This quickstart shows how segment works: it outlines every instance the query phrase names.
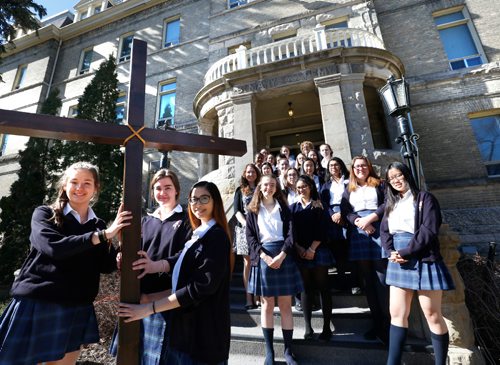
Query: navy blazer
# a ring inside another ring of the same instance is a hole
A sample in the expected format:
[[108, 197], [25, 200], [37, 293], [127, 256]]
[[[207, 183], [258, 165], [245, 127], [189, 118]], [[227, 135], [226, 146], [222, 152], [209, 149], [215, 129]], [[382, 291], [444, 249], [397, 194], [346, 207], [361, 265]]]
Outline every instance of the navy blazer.
[[[416, 199], [415, 220], [415, 231], [413, 237], [406, 248], [398, 250], [399, 254], [405, 259], [416, 258], [423, 261], [432, 262], [443, 259], [440, 253], [440, 246], [438, 238], [439, 230], [442, 220], [440, 208], [438, 201], [430, 192], [419, 192]], [[393, 244], [393, 237], [389, 232], [388, 221], [388, 217], [384, 216], [381, 225], [381, 241], [383, 249], [390, 255], [390, 252], [395, 250]]]
[[[260, 237], [258, 223], [258, 214], [249, 211], [246, 218], [247, 223], [246, 226], [246, 234], [247, 242], [249, 246], [251, 265], [256, 267], [259, 263], [260, 257], [260, 251], [262, 247], [262, 243], [260, 241]], [[283, 231], [284, 243], [281, 250], [287, 254], [287, 255], [293, 252], [293, 234], [291, 213], [287, 205], [284, 206], [280, 204], [280, 213], [283, 224]]]
[[[352, 206], [349, 201], [350, 193], [346, 187], [341, 202], [341, 214], [351, 225], [355, 226], [354, 222], [357, 218], [361, 217], [355, 213]], [[385, 185], [382, 181], [376, 188], [377, 198], [377, 203], [378, 207], [375, 212], [381, 221], [384, 214], [385, 204]]]
[[[189, 248], [184, 256], [178, 279], [176, 294], [180, 307], [171, 311], [170, 321], [169, 344], [174, 349], [189, 354], [191, 358], [197, 361], [210, 364], [217, 363], [227, 360], [229, 356], [230, 336], [230, 311], [229, 298], [230, 264], [229, 256], [230, 250], [230, 241], [225, 231], [220, 225], [216, 224], [207, 231], [205, 235]], [[172, 269], [180, 254], [167, 259]]]

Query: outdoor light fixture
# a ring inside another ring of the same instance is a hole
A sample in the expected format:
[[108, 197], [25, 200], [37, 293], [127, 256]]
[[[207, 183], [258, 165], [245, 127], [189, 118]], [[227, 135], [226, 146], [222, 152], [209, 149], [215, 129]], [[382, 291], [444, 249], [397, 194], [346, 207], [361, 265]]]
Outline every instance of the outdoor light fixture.
[[292, 102], [288, 102], [288, 106], [289, 106], [288, 110], [288, 114], [291, 119], [294, 115], [294, 111], [292, 107]]
[[397, 123], [400, 135], [396, 140], [397, 144], [402, 144], [402, 155], [411, 171], [417, 186], [420, 186], [419, 175], [415, 160], [418, 155], [418, 150], [416, 142], [419, 138], [418, 134], [414, 134], [409, 115], [411, 109], [410, 104], [410, 99], [409, 86], [404, 77], [396, 80], [392, 75], [387, 81], [386, 85], [379, 89], [379, 93], [389, 115], [395, 119]]

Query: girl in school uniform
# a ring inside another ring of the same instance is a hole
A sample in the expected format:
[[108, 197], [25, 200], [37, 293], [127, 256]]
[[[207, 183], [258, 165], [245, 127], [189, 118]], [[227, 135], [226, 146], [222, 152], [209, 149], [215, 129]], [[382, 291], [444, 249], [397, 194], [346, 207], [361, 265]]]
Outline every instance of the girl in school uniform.
[[366, 339], [378, 339], [384, 343], [388, 342], [389, 321], [389, 290], [385, 282], [387, 259], [382, 249], [380, 239], [380, 223], [384, 210], [384, 185], [375, 172], [371, 163], [366, 156], [357, 156], [352, 159], [349, 184], [343, 195], [341, 202], [341, 215], [349, 222], [348, 229], [349, 245], [349, 259], [356, 262], [365, 284], [364, 288], [373, 321], [373, 327], [364, 335]]
[[[146, 216], [142, 219], [142, 250], [146, 253], [144, 257], [146, 262], [144, 271], [139, 275], [141, 293], [145, 295], [160, 292], [169, 293], [172, 287], [170, 274], [165, 273], [166, 263], [165, 259], [177, 253], [184, 247], [184, 243], [191, 237], [192, 231], [186, 214], [179, 203], [180, 187], [178, 177], [172, 170], [161, 169], [153, 176], [150, 187], [158, 207], [153, 213]], [[141, 365], [157, 365], [164, 362], [166, 357], [168, 332], [166, 330], [168, 323], [168, 313], [157, 313], [143, 319], [141, 327]], [[117, 349], [117, 333], [115, 332], [113, 339], [113, 344], [110, 352], [115, 356]]]
[[297, 365], [292, 350], [293, 327], [292, 306], [292, 296], [302, 291], [303, 287], [301, 277], [295, 262], [292, 257], [293, 249], [293, 239], [291, 217], [290, 211], [282, 193], [278, 188], [278, 181], [274, 176], [266, 175], [262, 177], [248, 208], [247, 223], [246, 227], [247, 240], [249, 244], [252, 266], [248, 291], [255, 295], [261, 296], [262, 303], [261, 312], [261, 324], [266, 346], [266, 354], [265, 365], [274, 365], [274, 350], [273, 346], [274, 328], [273, 312], [275, 305], [275, 297], [277, 297], [281, 320], [285, 350], [284, 355], [286, 363], [290, 365]]
[[316, 290], [320, 292], [323, 318], [323, 329], [318, 339], [328, 341], [332, 335], [330, 324], [332, 313], [332, 299], [328, 279], [328, 268], [333, 265], [333, 255], [326, 245], [326, 219], [320, 199], [314, 183], [308, 176], [303, 175], [298, 178], [296, 187], [300, 200], [290, 206], [294, 231], [295, 248], [299, 259], [299, 266], [305, 289], [301, 296], [301, 302], [305, 323], [305, 330], [304, 339], [313, 339], [314, 335], [311, 323], [312, 306]]
[[449, 340], [448, 330], [441, 311], [441, 305], [443, 290], [454, 290], [454, 284], [441, 255], [438, 237], [439, 229], [442, 221], [439, 203], [431, 193], [419, 191], [408, 167], [400, 162], [394, 162], [387, 167], [386, 177], [387, 183], [385, 213], [381, 226], [381, 236], [383, 248], [389, 256], [386, 282], [390, 287], [390, 310], [391, 318], [388, 365], [397, 365], [401, 363], [402, 351], [406, 339], [411, 302], [415, 291], [417, 291], [419, 302], [430, 329], [436, 365], [446, 365]]
[[258, 168], [253, 164], [247, 164], [245, 167], [240, 179], [240, 186], [237, 187], [234, 196], [234, 208], [235, 216], [238, 222], [235, 228], [235, 239], [236, 255], [243, 255], [243, 261], [244, 265], [243, 270], [243, 279], [246, 295], [246, 300], [245, 309], [255, 309], [257, 306], [252, 295], [247, 292], [248, 282], [251, 264], [250, 265], [250, 260], [248, 244], [246, 238], [246, 222], [247, 206], [250, 202], [253, 196], [256, 186], [260, 179], [261, 174]]
[[82, 345], [99, 342], [99, 335], [93, 302], [98, 292], [100, 273], [109, 273], [116, 269], [116, 252], [109, 240], [116, 236], [122, 227], [129, 225], [130, 212], [120, 210], [111, 226], [107, 227], [104, 221], [96, 217], [91, 205], [97, 198], [100, 187], [97, 167], [85, 162], [79, 162], [70, 166], [63, 174], [59, 181], [57, 198], [51, 206], [41, 206], [35, 209], [32, 217], [30, 238], [31, 250], [11, 290], [12, 300], [0, 318], [0, 365], [31, 365], [39, 363], [45, 363], [53, 365], [68, 365], [75, 364]]
[[303, 175], [307, 175], [309, 177], [314, 181], [317, 191], [321, 191], [321, 183], [320, 179], [317, 174], [316, 165], [316, 164], [313, 159], [310, 158], [306, 158], [303, 163], [302, 167], [303, 173]]
[[[193, 185], [189, 195], [189, 219], [194, 232], [192, 238], [185, 243], [183, 250], [176, 255], [165, 260], [165, 272], [172, 272], [172, 293], [166, 296], [164, 292], [148, 294], [141, 304], [132, 304], [120, 303], [118, 315], [125, 318], [125, 322], [138, 320], [159, 312], [171, 311], [168, 341], [168, 349], [165, 363], [171, 365], [226, 365], [229, 356], [230, 334], [229, 283], [234, 260], [229, 230], [220, 193], [216, 185], [205, 180]], [[148, 263], [144, 251], [138, 251], [141, 258], [133, 263], [133, 270], [144, 270]]]
[[343, 194], [346, 189], [349, 182], [349, 172], [343, 160], [337, 157], [331, 157], [326, 166], [327, 171], [324, 184], [321, 191], [321, 199], [324, 209], [327, 214], [327, 226], [326, 230], [327, 234], [328, 245], [332, 251], [338, 272], [344, 274], [348, 258], [348, 247], [346, 239], [345, 226], [345, 222], [342, 217], [340, 205]]

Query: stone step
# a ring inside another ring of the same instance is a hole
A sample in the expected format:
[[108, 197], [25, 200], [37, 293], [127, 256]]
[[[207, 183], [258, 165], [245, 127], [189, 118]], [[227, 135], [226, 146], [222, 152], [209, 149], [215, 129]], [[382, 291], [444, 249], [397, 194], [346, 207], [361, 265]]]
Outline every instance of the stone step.
[[[380, 342], [365, 340], [359, 330], [337, 328], [329, 342], [321, 342], [317, 340], [303, 340], [303, 329], [294, 329], [294, 340], [293, 344], [298, 363], [302, 365], [311, 364], [337, 364], [346, 365], [385, 364], [387, 355], [386, 348]], [[264, 340], [259, 326], [248, 327], [232, 326], [232, 336], [229, 364], [240, 364], [263, 363], [265, 352]], [[407, 347], [405, 345], [404, 364], [412, 365], [432, 364], [432, 350], [424, 342], [409, 338]], [[280, 326], [275, 326], [274, 347], [278, 357], [284, 352], [283, 341]], [[315, 328], [318, 333], [322, 328]]]
[[[331, 328], [342, 329], [345, 331], [354, 331], [349, 328], [370, 329], [372, 322], [370, 312], [368, 308], [363, 308], [351, 307], [349, 308], [334, 308], [332, 312], [332, 324]], [[231, 325], [247, 328], [260, 325], [261, 321], [261, 313], [260, 309], [245, 310], [238, 306], [231, 305]], [[311, 325], [321, 331], [323, 323], [323, 318], [321, 310], [312, 311]], [[294, 320], [294, 329], [303, 329], [304, 325], [303, 312], [296, 310], [293, 306], [292, 313]], [[280, 317], [279, 310], [276, 306], [274, 310], [274, 320], [275, 326], [279, 326], [280, 322]]]

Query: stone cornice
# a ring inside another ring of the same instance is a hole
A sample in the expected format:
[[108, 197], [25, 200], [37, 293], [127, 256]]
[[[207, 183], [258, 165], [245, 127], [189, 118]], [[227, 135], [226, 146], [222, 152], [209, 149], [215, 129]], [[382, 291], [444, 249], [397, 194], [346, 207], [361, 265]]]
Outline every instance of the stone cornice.
[[2, 57], [6, 57], [42, 43], [50, 39], [66, 41], [70, 39], [93, 30], [107, 25], [123, 18], [145, 10], [152, 7], [165, 2], [165, 0], [128, 0], [90, 17], [68, 25], [62, 28], [58, 28], [51, 24], [38, 30], [38, 36], [36, 32], [28, 34], [15, 40], [14, 43], [15, 47], [8, 49]]
[[341, 77], [341, 73], [336, 73], [338, 74], [334, 74], [326, 76], [318, 77], [314, 79], [314, 84], [315, 82], [316, 87], [328, 87], [332, 86], [337, 85], [340, 83]]

